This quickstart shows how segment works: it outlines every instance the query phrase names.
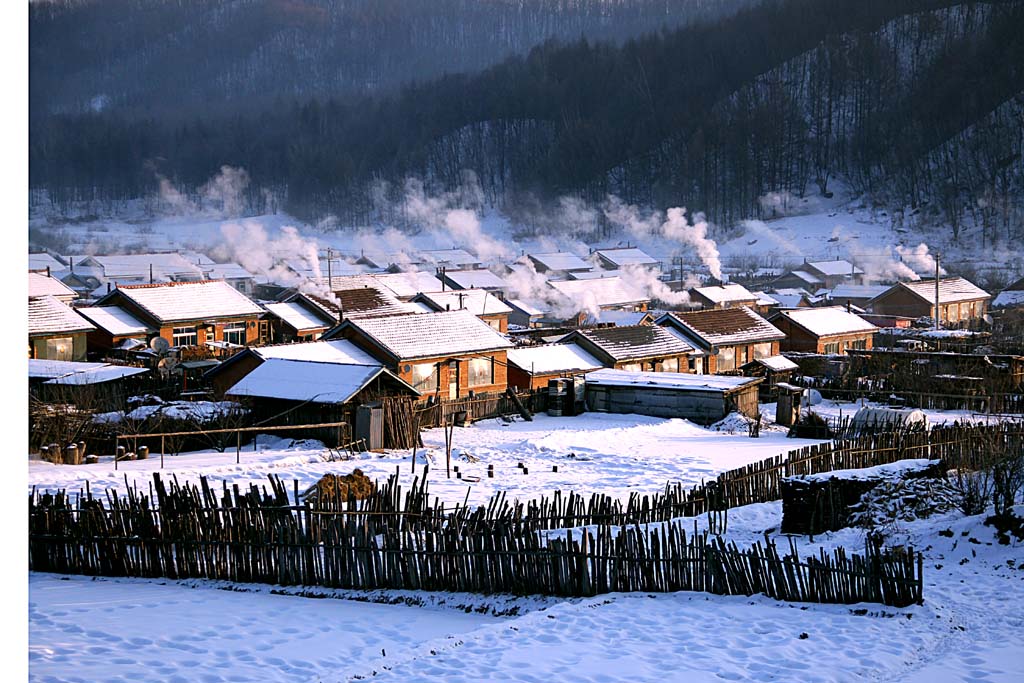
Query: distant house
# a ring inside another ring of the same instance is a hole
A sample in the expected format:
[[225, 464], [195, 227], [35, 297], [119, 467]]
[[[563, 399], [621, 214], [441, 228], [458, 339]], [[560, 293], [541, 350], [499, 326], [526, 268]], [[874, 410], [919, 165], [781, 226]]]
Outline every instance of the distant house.
[[201, 267], [187, 260], [177, 252], [164, 253], [105, 255], [78, 255], [69, 257], [69, 268], [74, 271], [84, 268], [100, 268], [104, 281], [123, 283], [143, 283], [188, 282], [203, 280], [205, 276]]
[[381, 282], [370, 276], [334, 277], [329, 285], [335, 299], [330, 303], [341, 308], [341, 318], [348, 319], [405, 315], [411, 313], [412, 309], [408, 306], [390, 289]]
[[338, 306], [330, 307], [328, 303], [322, 299], [300, 292], [288, 296], [285, 301], [265, 304], [270, 325], [270, 337], [274, 342], [311, 341], [338, 323]]
[[848, 349], [871, 349], [873, 337], [878, 328], [865, 320], [841, 307], [823, 307], [817, 308], [782, 310], [770, 319], [771, 323], [786, 334], [786, 339], [781, 342], [781, 350], [825, 354], [843, 354]]
[[116, 307], [153, 330], [174, 347], [204, 347], [221, 350], [235, 349], [256, 342], [259, 337], [259, 322], [264, 310], [226, 282], [217, 280], [193, 282], [146, 285], [120, 286], [95, 302], [98, 307]]
[[504, 392], [507, 387], [507, 350], [513, 346], [509, 340], [467, 310], [379, 318], [348, 319], [325, 334], [323, 340], [347, 339], [383, 364], [424, 396], [440, 396], [452, 400], [466, 396], [469, 392], [480, 393]]
[[415, 303], [423, 303], [433, 312], [464, 310], [469, 311], [501, 333], [507, 332], [510, 312], [513, 310], [501, 300], [486, 290], [471, 289], [466, 290], [426, 293], [420, 294], [411, 301]]
[[755, 291], [751, 293], [757, 297], [755, 304], [753, 308], [758, 314], [763, 316], [768, 315], [772, 309], [778, 309], [781, 304], [776, 298], [769, 294], [759, 291]]
[[45, 360], [68, 361], [85, 361], [87, 348], [87, 334], [95, 328], [91, 323], [65, 304], [52, 296], [47, 295], [28, 298], [28, 332], [29, 358]]
[[696, 287], [689, 290], [691, 300], [702, 305], [706, 309], [721, 309], [743, 307], [756, 307], [758, 297], [740, 284], [727, 284], [714, 286]]
[[1024, 278], [1021, 278], [1001, 291], [992, 302], [992, 308], [1024, 308]]
[[465, 269], [473, 269], [482, 267], [483, 263], [479, 258], [462, 249], [447, 249], [443, 250], [424, 250], [419, 253], [425, 263], [432, 264], [436, 267], [440, 268]]
[[880, 295], [889, 289], [889, 285], [861, 285], [839, 284], [827, 293], [830, 304], [844, 306], [849, 305], [863, 310], [871, 300]]
[[34, 272], [28, 272], [28, 297], [34, 297], [51, 296], [64, 303], [70, 303], [78, 298], [76, 291], [69, 287], [61, 281], [51, 276], [44, 273]]
[[522, 328], [533, 328], [543, 326], [543, 321], [546, 315], [544, 310], [528, 302], [518, 299], [509, 299], [504, 302], [510, 307], [511, 311], [509, 314], [509, 324]]
[[655, 322], [680, 334], [686, 341], [705, 353], [704, 371], [708, 374], [736, 372], [750, 360], [779, 355], [780, 343], [786, 335], [752, 310], [744, 308], [716, 309], [684, 313], [666, 313]]
[[636, 372], [644, 371], [659, 372], [690, 372], [690, 357], [695, 351], [694, 346], [658, 326], [642, 325], [627, 327], [612, 327], [577, 330], [564, 337], [563, 342], [576, 344], [607, 367]]
[[40, 253], [29, 253], [28, 258], [28, 270], [33, 271], [49, 271], [51, 274], [56, 271], [64, 269], [65, 265], [48, 253], [42, 252]]
[[235, 263], [216, 263], [200, 266], [207, 279], [224, 281], [246, 296], [253, 296], [257, 279], [254, 275], [241, 266]]
[[589, 271], [593, 269], [593, 265], [570, 252], [550, 252], [548, 253], [527, 254], [527, 257], [538, 273], [560, 274]]
[[625, 274], [620, 270], [609, 270], [597, 269], [589, 271], [579, 271], [566, 273], [565, 277], [570, 280], [589, 280], [616, 277], [621, 277]]
[[271, 359], [303, 361], [307, 362], [351, 365], [384, 366], [381, 362], [344, 338], [330, 341], [319, 341], [250, 347], [233, 355], [216, 366], [206, 371], [204, 378], [212, 387], [217, 396], [221, 396], [244, 377], [264, 362]]
[[629, 311], [605, 310], [596, 315], [591, 313], [584, 316], [581, 322], [581, 326], [587, 327], [598, 326], [624, 326], [647, 325], [653, 324], [655, 319], [654, 315], [648, 311]]
[[458, 290], [481, 289], [496, 292], [504, 291], [508, 284], [502, 279], [487, 269], [476, 269], [474, 270], [449, 270], [443, 271], [441, 278], [447, 288]]
[[592, 280], [579, 280], [549, 281], [549, 286], [555, 290], [556, 294], [566, 301], [564, 308], [574, 308], [581, 313], [592, 312], [596, 309], [601, 310], [614, 310], [639, 312], [646, 311], [650, 303], [649, 297], [639, 288], [623, 278], [615, 277]]
[[421, 271], [399, 271], [401, 272], [374, 274], [370, 276], [374, 282], [387, 288], [401, 301], [409, 301], [419, 293], [440, 292], [446, 288], [439, 278], [427, 272]]
[[[934, 279], [897, 283], [868, 302], [869, 311], [876, 314], [916, 318], [925, 317], [935, 319], [936, 282]], [[962, 277], [942, 278], [938, 282], [939, 322], [953, 325], [981, 318], [987, 311], [991, 295]]]
[[594, 256], [598, 264], [602, 268], [610, 270], [617, 270], [627, 266], [635, 266], [654, 269], [660, 268], [660, 262], [639, 249], [634, 247], [605, 249], [595, 251]]
[[715, 423], [735, 411], [751, 417], [757, 416], [759, 411], [758, 386], [763, 380], [759, 378], [626, 371], [603, 369], [586, 374], [586, 401], [588, 410], [596, 412], [629, 413], [665, 418], [682, 418], [704, 425]]
[[577, 344], [567, 343], [517, 347], [508, 351], [508, 384], [519, 390], [541, 389], [546, 388], [550, 379], [570, 376], [604, 367], [600, 361]]
[[848, 261], [841, 259], [836, 260], [805, 262], [798, 268], [788, 272], [770, 283], [773, 288], [804, 288], [814, 292], [820, 289], [831, 289], [841, 284], [860, 284], [864, 271]]
[[814, 297], [804, 289], [800, 288], [785, 288], [771, 291], [769, 294], [777, 303], [769, 308], [769, 312], [785, 309], [789, 309], [803, 307], [811, 307]]

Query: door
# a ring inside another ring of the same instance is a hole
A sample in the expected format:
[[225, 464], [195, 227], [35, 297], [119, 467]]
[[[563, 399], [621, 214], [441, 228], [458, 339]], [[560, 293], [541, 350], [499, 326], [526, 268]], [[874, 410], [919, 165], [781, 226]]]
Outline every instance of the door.
[[459, 363], [457, 360], [449, 361], [448, 375], [449, 383], [449, 400], [456, 400], [459, 396]]

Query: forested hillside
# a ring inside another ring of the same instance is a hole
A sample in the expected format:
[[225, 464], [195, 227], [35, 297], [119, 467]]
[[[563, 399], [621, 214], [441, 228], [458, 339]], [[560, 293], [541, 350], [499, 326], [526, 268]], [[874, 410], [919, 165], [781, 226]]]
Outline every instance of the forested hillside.
[[158, 172], [186, 191], [195, 190], [225, 163], [246, 168], [252, 178], [252, 200], [259, 205], [268, 189], [293, 212], [310, 217], [332, 212], [345, 222], [362, 223], [374, 220], [372, 195], [381, 183], [416, 176], [443, 187], [458, 185], [466, 168], [476, 172], [486, 197], [499, 206], [571, 194], [598, 200], [611, 191], [633, 204], [693, 206], [722, 224], [768, 211], [761, 199], [769, 193], [827, 192], [830, 179], [842, 175], [854, 188], [894, 207], [925, 207], [939, 222], [956, 227], [969, 215], [1003, 238], [1020, 236], [1019, 198], [1024, 190], [1024, 1], [962, 3], [933, 0], [770, 0], [723, 19], [652, 34], [620, 44], [591, 41], [550, 42], [475, 74], [451, 75], [405, 87], [393, 95], [304, 99], [270, 109], [219, 116], [197, 114], [182, 123], [112, 111], [44, 116], [32, 121], [30, 177], [36, 200], [63, 203], [85, 198], [115, 200], [154, 192]]

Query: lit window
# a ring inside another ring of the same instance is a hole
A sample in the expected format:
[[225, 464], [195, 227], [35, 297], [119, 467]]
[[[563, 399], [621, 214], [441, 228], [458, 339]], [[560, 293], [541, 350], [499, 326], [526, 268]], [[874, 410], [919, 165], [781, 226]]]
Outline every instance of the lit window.
[[761, 343], [753, 345], [753, 359], [757, 360], [769, 357], [772, 355], [772, 345], [769, 341], [768, 343]]
[[426, 393], [436, 391], [439, 386], [439, 376], [438, 365], [431, 363], [424, 363], [412, 365], [412, 385], [419, 393]]
[[471, 387], [494, 384], [494, 365], [493, 358], [488, 357], [486, 358], [474, 358], [469, 360], [468, 365], [468, 385]]
[[717, 371], [719, 372], [735, 370], [736, 366], [735, 351], [735, 347], [722, 347], [719, 352], [717, 364]]
[[46, 358], [49, 360], [56, 360], [69, 361], [73, 360], [73, 339], [69, 337], [46, 339]]
[[670, 358], [662, 361], [661, 366], [661, 371], [666, 372], [679, 372], [679, 363], [678, 358]]

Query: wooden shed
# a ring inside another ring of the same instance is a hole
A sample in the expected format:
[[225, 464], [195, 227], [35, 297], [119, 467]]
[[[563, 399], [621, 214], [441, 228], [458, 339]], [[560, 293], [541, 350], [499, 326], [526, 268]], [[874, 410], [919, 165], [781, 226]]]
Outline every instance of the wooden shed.
[[685, 418], [704, 426], [719, 421], [735, 410], [751, 417], [758, 415], [758, 387], [763, 380], [758, 378], [672, 373], [627, 372], [619, 370], [603, 369], [586, 374], [586, 402], [588, 410], [599, 412], [630, 413], [666, 418]]

